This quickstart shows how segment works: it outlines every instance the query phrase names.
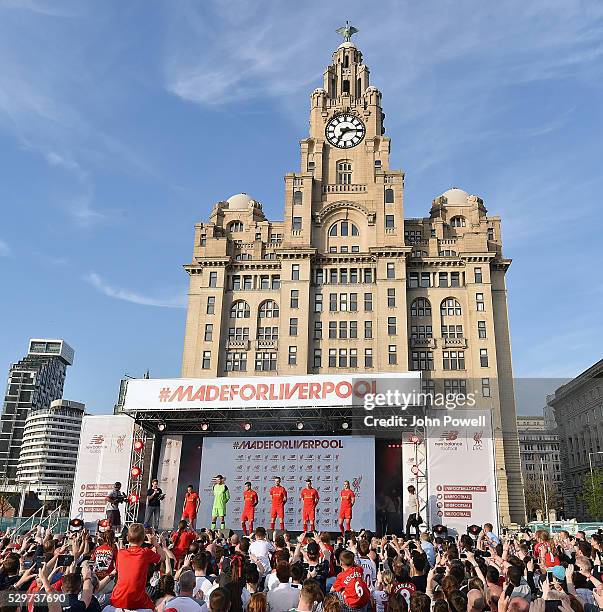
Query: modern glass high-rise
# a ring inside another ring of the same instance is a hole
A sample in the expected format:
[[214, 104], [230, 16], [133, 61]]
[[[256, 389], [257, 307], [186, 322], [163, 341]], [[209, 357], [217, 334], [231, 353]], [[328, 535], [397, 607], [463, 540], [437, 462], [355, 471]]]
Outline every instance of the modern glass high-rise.
[[31, 411], [50, 407], [51, 402], [62, 397], [67, 366], [73, 364], [74, 350], [62, 339], [30, 339], [27, 356], [10, 367], [0, 423], [0, 479], [10, 483], [15, 481], [26, 420]]

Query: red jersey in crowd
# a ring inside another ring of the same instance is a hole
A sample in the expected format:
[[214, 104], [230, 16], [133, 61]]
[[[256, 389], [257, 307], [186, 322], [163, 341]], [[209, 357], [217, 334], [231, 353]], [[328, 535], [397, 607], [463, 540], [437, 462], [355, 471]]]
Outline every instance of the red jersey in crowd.
[[347, 606], [353, 609], [362, 608], [367, 605], [370, 599], [370, 591], [363, 578], [363, 573], [362, 568], [358, 566], [354, 566], [338, 574], [335, 582], [331, 590], [338, 592], [342, 592], [344, 601]]
[[118, 574], [117, 582], [111, 595], [110, 602], [113, 607], [127, 610], [144, 609], [154, 609], [154, 603], [145, 591], [149, 567], [160, 562], [161, 558], [153, 549], [130, 545], [128, 548], [119, 550], [116, 559], [115, 563]]

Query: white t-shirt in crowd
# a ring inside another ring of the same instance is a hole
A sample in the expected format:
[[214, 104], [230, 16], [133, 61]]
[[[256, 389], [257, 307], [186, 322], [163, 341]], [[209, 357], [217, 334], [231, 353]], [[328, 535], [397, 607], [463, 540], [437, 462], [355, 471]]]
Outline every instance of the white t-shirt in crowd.
[[168, 601], [165, 606], [164, 612], [208, 612], [208, 608], [205, 602], [199, 602], [190, 597], [177, 597]]
[[287, 612], [298, 607], [300, 596], [300, 592], [298, 589], [294, 588], [288, 583], [281, 583], [267, 593], [267, 601], [270, 612]]
[[365, 558], [359, 557], [358, 560], [359, 565], [362, 567], [363, 573], [363, 578], [370, 590], [372, 590], [375, 586], [377, 578], [377, 568], [375, 562], [369, 558]]
[[271, 571], [270, 562], [270, 555], [275, 549], [274, 545], [270, 542], [266, 540], [256, 540], [251, 543], [249, 550], [250, 555], [255, 556], [262, 565], [264, 569], [263, 575], [265, 575]]
[[375, 612], [384, 612], [386, 604], [388, 600], [388, 592], [376, 590], [372, 592], [371, 596], [375, 604]]
[[199, 590], [203, 595], [203, 599], [207, 603], [209, 594], [215, 587], [214, 583], [205, 576], [196, 576], [196, 584], [193, 590], [193, 596], [197, 598]]

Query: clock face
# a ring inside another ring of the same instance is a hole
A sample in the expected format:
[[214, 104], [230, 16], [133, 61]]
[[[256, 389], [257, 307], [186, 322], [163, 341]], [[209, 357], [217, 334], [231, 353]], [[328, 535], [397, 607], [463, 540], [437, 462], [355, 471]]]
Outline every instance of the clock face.
[[344, 149], [350, 148], [359, 144], [363, 139], [365, 135], [365, 125], [359, 118], [351, 114], [344, 113], [333, 116], [327, 124], [325, 132], [327, 140], [333, 146]]

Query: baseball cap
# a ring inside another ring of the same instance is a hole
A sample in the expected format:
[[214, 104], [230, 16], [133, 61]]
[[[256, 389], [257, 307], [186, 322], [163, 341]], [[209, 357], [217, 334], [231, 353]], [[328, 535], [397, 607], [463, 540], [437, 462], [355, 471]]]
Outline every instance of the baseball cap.
[[552, 567], [551, 571], [553, 575], [557, 580], [561, 581], [565, 579], [566, 572], [564, 567], [560, 565], [555, 565], [557, 566]]

